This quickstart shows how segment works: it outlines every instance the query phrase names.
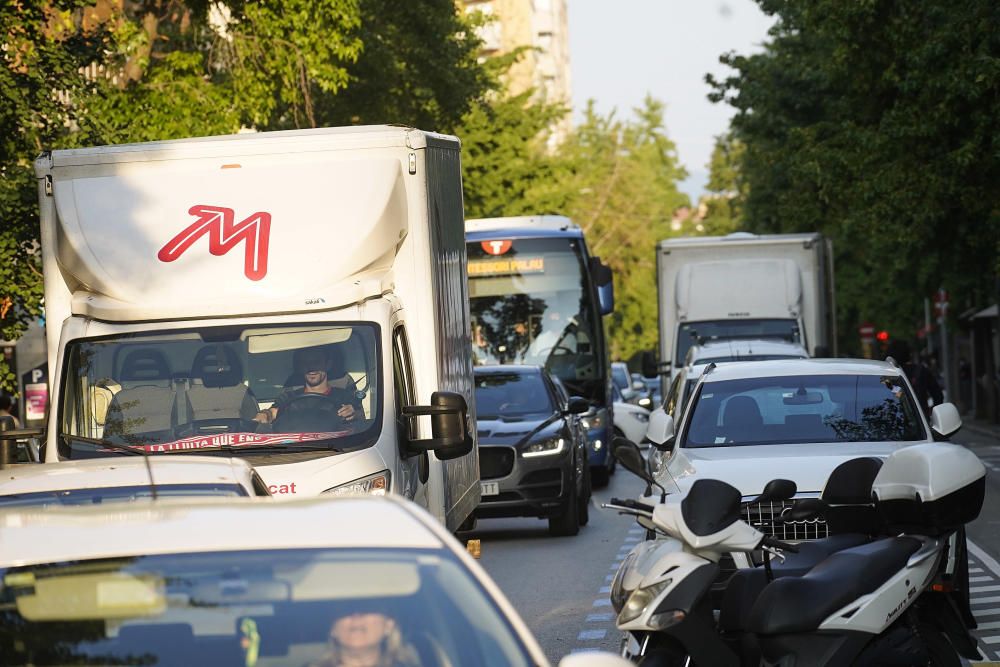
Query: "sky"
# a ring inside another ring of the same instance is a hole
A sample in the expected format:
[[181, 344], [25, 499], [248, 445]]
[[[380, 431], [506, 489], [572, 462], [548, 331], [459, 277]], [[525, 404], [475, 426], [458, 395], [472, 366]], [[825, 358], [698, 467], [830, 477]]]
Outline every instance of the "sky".
[[616, 108], [620, 116], [640, 105], [648, 92], [666, 104], [665, 121], [668, 136], [675, 142], [681, 162], [690, 175], [679, 187], [695, 202], [704, 189], [708, 176], [707, 166], [716, 136], [725, 132], [733, 111], [728, 105], [712, 104], [707, 98], [710, 88], [703, 78], [708, 71], [720, 76], [732, 71], [717, 61], [720, 55], [731, 50], [745, 55], [759, 51], [773, 20], [763, 14], [754, 0], [567, 0], [574, 111], [578, 118], [588, 99], [594, 99], [599, 112], [606, 113]]

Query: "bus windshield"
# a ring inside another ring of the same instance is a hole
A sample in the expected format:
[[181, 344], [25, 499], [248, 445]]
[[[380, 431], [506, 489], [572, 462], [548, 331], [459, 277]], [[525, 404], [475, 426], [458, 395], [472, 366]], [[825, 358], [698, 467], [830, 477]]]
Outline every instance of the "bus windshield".
[[341, 451], [372, 445], [379, 431], [378, 334], [374, 324], [302, 324], [286, 325], [204, 327], [180, 330], [146, 331], [73, 341], [67, 347], [60, 411], [60, 453], [66, 458], [85, 458], [146, 451], [153, 453], [266, 449], [323, 449]]
[[570, 386], [572, 391], [582, 394], [595, 393], [584, 389], [603, 377], [603, 342], [581, 241], [577, 239], [561, 237], [518, 239], [504, 242], [476, 241], [468, 243], [468, 264], [473, 358], [476, 365], [513, 364], [541, 365]]

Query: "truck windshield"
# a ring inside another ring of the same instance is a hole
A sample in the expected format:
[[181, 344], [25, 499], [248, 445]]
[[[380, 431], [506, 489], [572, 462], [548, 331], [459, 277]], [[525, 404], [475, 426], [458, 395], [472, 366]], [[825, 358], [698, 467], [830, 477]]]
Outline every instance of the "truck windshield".
[[380, 420], [378, 327], [370, 324], [307, 324], [290, 326], [230, 326], [168, 331], [149, 331], [73, 341], [67, 347], [60, 405], [60, 454], [67, 459], [146, 451], [153, 453], [268, 449], [328, 449], [340, 451], [368, 446], [377, 438]]
[[594, 302], [594, 291], [586, 267], [582, 242], [578, 239], [558, 237], [472, 242], [467, 244], [473, 359], [476, 365], [511, 364], [541, 365], [565, 383], [572, 393], [603, 400], [605, 390], [602, 382], [593, 382], [605, 378], [603, 335]]
[[473, 665], [485, 667], [527, 667], [535, 662], [494, 602], [455, 557], [438, 550], [370, 549], [289, 549], [138, 556], [1, 569], [0, 651], [5, 665], [169, 665], [268, 666], [339, 665], [343, 647], [369, 648], [382, 665]]
[[916, 441], [924, 439], [923, 427], [915, 404], [900, 377], [869, 375], [818, 375], [748, 378], [703, 383], [689, 409], [693, 411], [682, 447], [691, 447], [856, 442]]
[[760, 339], [778, 339], [803, 344], [797, 321], [792, 319], [731, 319], [714, 321], [686, 322], [680, 324], [678, 328], [675, 359], [674, 363], [679, 367], [684, 365], [689, 348], [700, 341], [704, 342], [745, 338]]

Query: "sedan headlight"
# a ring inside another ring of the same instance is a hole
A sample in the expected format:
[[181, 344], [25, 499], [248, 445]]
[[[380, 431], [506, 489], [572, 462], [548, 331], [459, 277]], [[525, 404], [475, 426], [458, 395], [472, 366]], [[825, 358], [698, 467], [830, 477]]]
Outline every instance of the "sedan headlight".
[[647, 607], [652, 604], [662, 591], [672, 584], [672, 579], [667, 579], [651, 585], [647, 587], [638, 589], [633, 592], [619, 615], [618, 623], [627, 623], [641, 616]]
[[323, 492], [325, 494], [329, 494], [339, 496], [360, 495], [384, 496], [388, 493], [390, 486], [390, 472], [387, 470], [334, 487]]
[[522, 456], [526, 458], [555, 455], [561, 453], [565, 447], [565, 439], [561, 437], [556, 437], [529, 443], [522, 451]]

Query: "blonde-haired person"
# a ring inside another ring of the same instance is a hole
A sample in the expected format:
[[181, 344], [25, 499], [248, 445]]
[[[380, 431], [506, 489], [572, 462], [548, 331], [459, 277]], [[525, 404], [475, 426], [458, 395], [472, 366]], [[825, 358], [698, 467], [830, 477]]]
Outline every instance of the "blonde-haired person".
[[404, 640], [396, 622], [393, 618], [377, 611], [369, 610], [361, 610], [338, 618], [331, 626], [329, 637], [329, 646], [327, 651], [318, 662], [314, 663], [311, 667], [420, 667], [421, 662], [414, 648]]

